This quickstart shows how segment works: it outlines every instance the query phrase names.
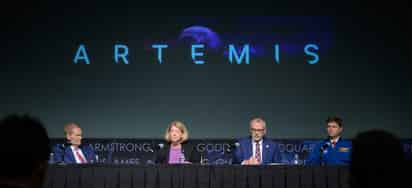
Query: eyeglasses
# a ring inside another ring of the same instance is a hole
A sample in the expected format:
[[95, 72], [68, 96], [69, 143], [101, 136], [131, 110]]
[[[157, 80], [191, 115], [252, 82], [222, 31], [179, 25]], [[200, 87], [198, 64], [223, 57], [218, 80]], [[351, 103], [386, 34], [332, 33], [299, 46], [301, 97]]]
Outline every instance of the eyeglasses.
[[251, 127], [250, 131], [253, 132], [263, 132], [266, 130], [264, 129], [252, 129]]

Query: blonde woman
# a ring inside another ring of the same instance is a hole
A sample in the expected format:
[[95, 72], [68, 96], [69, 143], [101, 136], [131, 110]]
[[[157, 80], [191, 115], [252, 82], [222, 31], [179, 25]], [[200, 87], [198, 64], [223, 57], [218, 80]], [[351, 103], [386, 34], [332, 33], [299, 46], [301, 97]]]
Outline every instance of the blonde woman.
[[188, 131], [186, 127], [183, 122], [179, 121], [172, 121], [166, 129], [164, 137], [168, 144], [164, 147], [157, 151], [155, 158], [155, 163], [160, 164], [182, 164], [199, 163], [200, 159], [200, 155], [195, 148], [190, 146], [187, 142], [189, 135]]

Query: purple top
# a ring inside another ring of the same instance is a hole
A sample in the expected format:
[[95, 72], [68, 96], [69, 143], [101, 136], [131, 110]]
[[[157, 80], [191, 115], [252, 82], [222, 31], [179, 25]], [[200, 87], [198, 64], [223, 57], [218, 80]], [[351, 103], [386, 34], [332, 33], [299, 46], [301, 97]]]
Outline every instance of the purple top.
[[183, 156], [182, 155], [181, 148], [175, 148], [177, 149], [171, 148], [170, 147], [169, 160], [169, 164], [174, 164], [181, 163], [181, 157], [185, 157]]

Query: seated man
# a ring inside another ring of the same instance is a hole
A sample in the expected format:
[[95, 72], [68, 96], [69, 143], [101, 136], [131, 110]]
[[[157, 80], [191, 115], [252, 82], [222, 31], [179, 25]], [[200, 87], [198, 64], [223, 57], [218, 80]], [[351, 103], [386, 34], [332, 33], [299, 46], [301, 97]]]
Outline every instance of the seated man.
[[48, 167], [48, 161], [50, 153], [50, 143], [48, 135], [42, 123], [38, 120], [27, 115], [9, 115], [0, 121], [0, 129], [3, 133], [0, 138], [0, 142], [2, 145], [0, 152], [0, 188], [42, 188]]
[[351, 141], [340, 138], [343, 130], [343, 122], [341, 118], [337, 117], [329, 117], [326, 121], [327, 127], [326, 125], [326, 129], [328, 136], [328, 138], [322, 141], [315, 146], [313, 151], [310, 153], [306, 163], [308, 165], [348, 165], [350, 162], [350, 157], [352, 146]]
[[280, 154], [278, 149], [275, 144], [271, 139], [265, 138], [266, 132], [266, 124], [265, 120], [261, 117], [255, 117], [250, 120], [250, 130], [251, 136], [246, 138], [241, 139], [238, 141], [239, 145], [236, 149], [234, 159], [234, 164], [251, 165], [257, 165], [275, 163], [280, 163]]
[[93, 163], [96, 159], [96, 155], [93, 148], [89, 146], [85, 145], [81, 145], [82, 135], [82, 131], [78, 124], [74, 123], [69, 123], [65, 125], [64, 129], [67, 141], [66, 143], [57, 146], [53, 148], [54, 156], [54, 161], [57, 163], [64, 163], [68, 164], [72, 163], [77, 164]]

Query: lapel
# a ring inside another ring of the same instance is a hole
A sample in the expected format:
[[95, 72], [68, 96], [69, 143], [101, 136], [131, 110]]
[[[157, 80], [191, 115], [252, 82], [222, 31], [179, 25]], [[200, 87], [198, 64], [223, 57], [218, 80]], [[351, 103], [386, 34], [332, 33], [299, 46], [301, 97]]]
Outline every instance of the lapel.
[[82, 152], [84, 157], [86, 161], [90, 161], [88, 159], [88, 150], [82, 146], [79, 147]]
[[190, 154], [191, 150], [186, 143], [185, 141], [183, 144], [182, 142], [182, 152], [185, 158], [185, 160], [190, 160], [190, 156], [191, 158]]
[[67, 147], [65, 151], [65, 159], [63, 159], [67, 162], [71, 162], [76, 163], [76, 161], [74, 155], [74, 154], [71, 147]]
[[262, 154], [262, 162], [264, 162], [265, 161], [267, 157], [266, 154], [268, 153], [267, 150], [269, 148], [266, 148], [267, 141], [264, 137], [262, 140], [262, 152], [261, 150]]
[[335, 144], [335, 147], [331, 149], [333, 150], [331, 151], [335, 151], [334, 152], [338, 150], [338, 148], [342, 142], [340, 141], [342, 141], [342, 137], [339, 137], [339, 138]]
[[248, 143], [246, 148], [246, 152], [245, 152], [246, 154], [245, 159], [247, 159], [252, 156], [253, 156], [253, 150], [252, 139], [251, 137], [249, 138], [247, 143]]
[[340, 137], [337, 142], [336, 145], [337, 146], [342, 144], [343, 142], [342, 143], [343, 139], [344, 138]]
[[164, 152], [165, 158], [166, 163], [170, 162], [169, 161], [170, 150], [171, 146], [170, 148], [170, 142], [167, 146], [166, 144], [166, 147], [164, 151], [165, 153]]

